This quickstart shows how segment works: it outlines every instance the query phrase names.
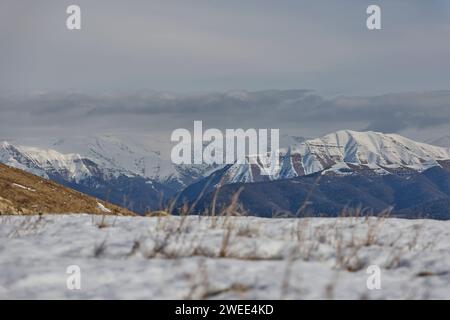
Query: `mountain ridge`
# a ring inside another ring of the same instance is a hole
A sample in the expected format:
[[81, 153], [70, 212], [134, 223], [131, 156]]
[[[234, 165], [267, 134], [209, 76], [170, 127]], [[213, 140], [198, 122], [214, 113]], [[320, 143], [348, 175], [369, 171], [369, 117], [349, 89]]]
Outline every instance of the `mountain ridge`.
[[[232, 164], [212, 167], [198, 165], [177, 167], [162, 157], [158, 150], [136, 142], [127, 143], [115, 137], [108, 136], [73, 139], [57, 139], [49, 144], [62, 150], [71, 152], [63, 153], [50, 148], [25, 147], [4, 142], [0, 143], [0, 162], [16, 167], [55, 181], [79, 191], [111, 202], [139, 213], [154, 209], [159, 209], [179, 192], [184, 196], [199, 185], [213, 190], [220, 184], [245, 184], [292, 179], [318, 173], [322, 175], [341, 177], [358, 174], [375, 175], [383, 175], [421, 173], [431, 168], [441, 166], [440, 161], [450, 159], [450, 149], [414, 141], [396, 134], [386, 134], [371, 131], [361, 132], [350, 130], [342, 130], [317, 138], [310, 139], [296, 138], [291, 140], [299, 142], [279, 150], [280, 167], [269, 175], [262, 174], [268, 170], [259, 163]], [[167, 174], [159, 176], [146, 173], [148, 168], [158, 166], [162, 162]], [[155, 166], [152, 159], [157, 159]], [[210, 183], [212, 177], [214, 182]]]
[[135, 215], [128, 210], [94, 198], [58, 184], [54, 182], [13, 167], [8, 166], [0, 163], [0, 215], [18, 215], [41, 214], [64, 213], [80, 213], [110, 215]]
[[423, 171], [434, 166], [440, 165], [435, 161], [450, 159], [450, 148], [445, 148], [414, 141], [396, 134], [386, 134], [371, 131], [361, 132], [350, 130], [340, 130], [322, 137], [308, 140], [284, 149], [280, 149], [279, 155], [280, 167], [273, 175], [262, 174], [268, 170], [260, 164], [255, 162], [242, 165], [232, 165], [224, 175], [225, 183], [253, 182], [286, 179], [309, 174], [329, 169], [336, 165], [349, 163], [367, 167], [382, 174], [387, 173], [386, 169], [411, 169], [417, 171]]

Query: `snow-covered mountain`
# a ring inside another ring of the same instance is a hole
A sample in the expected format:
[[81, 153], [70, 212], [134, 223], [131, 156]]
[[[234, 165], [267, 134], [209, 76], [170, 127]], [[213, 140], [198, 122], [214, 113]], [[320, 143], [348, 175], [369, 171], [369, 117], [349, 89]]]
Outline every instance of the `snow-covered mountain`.
[[[57, 182], [87, 194], [140, 213], [144, 213], [148, 210], [160, 207], [162, 202], [175, 194], [178, 190], [153, 179], [144, 176], [126, 167], [121, 166], [120, 163], [114, 162], [115, 158], [110, 159], [106, 158], [111, 155], [107, 153], [101, 154], [98, 149], [92, 149], [92, 153], [97, 152], [97, 157], [89, 157], [76, 153], [62, 153], [56, 150], [14, 145], [3, 141], [0, 145], [0, 162], [11, 166]], [[126, 158], [126, 146], [118, 146], [124, 148], [124, 158]], [[118, 159], [121, 153], [115, 149]]]
[[342, 214], [358, 214], [358, 208], [363, 208], [367, 214], [377, 214], [383, 212], [390, 212], [401, 217], [428, 217], [436, 219], [448, 219], [450, 215], [449, 205], [450, 201], [450, 149], [416, 142], [395, 134], [384, 134], [376, 132], [358, 132], [346, 130], [333, 133], [320, 138], [311, 139], [280, 151], [280, 168], [270, 175], [260, 175], [268, 169], [258, 164], [231, 165], [216, 172], [184, 189], [178, 197], [177, 207], [181, 213], [186, 203], [201, 213], [213, 210], [211, 204], [214, 200], [214, 210], [222, 210], [236, 205], [236, 195], [239, 195], [238, 206], [245, 209], [246, 214], [269, 217], [279, 214], [294, 215], [298, 214], [336, 216]]
[[271, 180], [287, 179], [319, 172], [335, 174], [348, 174], [356, 170], [370, 170], [377, 174], [387, 174], [394, 170], [411, 170], [420, 172], [434, 166], [439, 166], [439, 160], [450, 160], [450, 149], [431, 145], [414, 141], [396, 134], [385, 134], [377, 132], [360, 132], [348, 130], [341, 130], [322, 137], [308, 140], [291, 146], [286, 149], [280, 149], [279, 156], [280, 163], [279, 169], [268, 175], [263, 175], [262, 172], [267, 172], [267, 168], [254, 161], [242, 165], [234, 164], [224, 171], [224, 183], [244, 183]]
[[170, 144], [152, 140], [128, 138], [122, 139], [111, 136], [100, 136], [96, 137], [73, 137], [56, 139], [43, 142], [39, 140], [33, 141], [41, 147], [31, 147], [23, 146], [17, 143], [0, 142], [0, 162], [58, 182], [83, 192], [139, 212], [144, 212], [152, 208], [160, 208], [163, 202], [170, 199], [174, 194], [193, 182], [210, 174], [216, 167], [199, 165], [185, 166], [172, 164], [166, 150], [170, 148]]
[[214, 167], [210, 166], [193, 166], [175, 165], [170, 160], [170, 151], [171, 145], [170, 141], [162, 141], [152, 137], [132, 137], [126, 136], [120, 137], [104, 135], [100, 136], [74, 137], [58, 139], [51, 144], [50, 148], [63, 152], [75, 152], [91, 160], [97, 164], [102, 168], [107, 168], [113, 175], [135, 175], [150, 179], [167, 185], [177, 190], [187, 186], [194, 181], [209, 174]]
[[89, 176], [89, 171], [82, 167], [77, 171], [74, 163], [80, 163], [82, 159], [93, 163], [104, 177], [137, 176], [155, 181], [169, 186], [175, 190], [180, 190], [196, 180], [210, 174], [217, 166], [189, 165], [175, 165], [170, 160], [170, 141], [161, 141], [153, 137], [139, 137], [100, 135], [102, 136], [80, 136], [51, 139], [46, 141], [29, 139], [24, 143], [40, 146], [38, 147], [22, 147], [23, 141], [16, 141], [12, 144], [7, 142], [2, 143], [9, 148], [3, 147], [0, 151], [0, 161], [45, 177], [48, 170], [67, 171], [65, 178], [74, 179], [78, 173], [83, 177]]
[[[101, 175], [104, 179], [121, 176], [136, 176], [156, 181], [178, 190], [214, 172], [218, 167], [200, 165], [192, 166], [176, 166], [170, 160], [169, 155], [170, 143], [155, 140], [128, 138], [124, 139], [111, 136], [98, 136], [96, 137], [79, 137], [63, 138], [48, 142], [49, 149], [19, 146], [3, 142], [0, 146], [0, 162], [46, 177], [53, 174], [59, 174], [65, 179], [78, 182], [91, 176]], [[389, 170], [404, 169], [419, 171], [439, 165], [438, 160], [450, 159], [450, 149], [417, 142], [396, 134], [385, 134], [371, 131], [365, 132], [341, 130], [322, 137], [308, 140], [289, 138], [289, 141], [301, 141], [279, 151], [280, 168], [266, 175], [261, 174], [268, 170], [259, 163], [230, 165], [225, 172], [225, 183], [286, 179], [322, 171], [344, 174], [350, 170], [349, 165], [357, 166], [385, 175]]]
[[0, 162], [8, 165], [34, 174], [46, 178], [50, 178], [55, 175], [59, 175], [64, 179], [77, 182], [92, 176], [98, 172], [96, 165], [78, 154], [73, 153], [67, 154], [63, 154], [54, 150], [13, 145], [5, 141], [0, 144]]
[[288, 137], [287, 141], [295, 141], [289, 147], [280, 149], [278, 155], [280, 162], [279, 167], [267, 175], [268, 169], [259, 163], [236, 164], [224, 166], [178, 166], [173, 164], [168, 156], [171, 146], [170, 142], [158, 141], [154, 139], [120, 138], [109, 136], [87, 137], [72, 137], [46, 142], [46, 147], [27, 147], [6, 142], [0, 143], [0, 162], [64, 184], [78, 190], [139, 212], [144, 212], [150, 208], [160, 207], [160, 201], [169, 199], [184, 188], [193, 184], [208, 180], [211, 174], [219, 175], [221, 183], [248, 183], [264, 181], [288, 179], [319, 172], [329, 175], [347, 175], [363, 171], [378, 175], [384, 175], [395, 172], [408, 171], [421, 172], [431, 167], [440, 166], [442, 161], [450, 159], [450, 149], [417, 142], [395, 134], [385, 134], [377, 132], [361, 132], [342, 130], [317, 139], [292, 138]]

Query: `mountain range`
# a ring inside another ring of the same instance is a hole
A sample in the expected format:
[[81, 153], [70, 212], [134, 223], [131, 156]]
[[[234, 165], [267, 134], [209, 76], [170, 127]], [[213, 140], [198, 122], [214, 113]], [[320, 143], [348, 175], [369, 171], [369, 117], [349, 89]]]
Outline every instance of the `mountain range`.
[[116, 137], [107, 136], [97, 137], [75, 137], [56, 139], [47, 143], [47, 147], [30, 147], [4, 141], [0, 145], [0, 162], [11, 166], [57, 182], [79, 191], [127, 208], [135, 212], [144, 213], [149, 210], [162, 207], [163, 202], [171, 198], [178, 192], [193, 182], [207, 175], [213, 170], [212, 166], [181, 166], [172, 164], [170, 159], [164, 158], [160, 149], [153, 149], [149, 146], [129, 138], [125, 141]]
[[310, 139], [295, 136], [285, 140], [292, 144], [279, 150], [279, 168], [268, 175], [260, 174], [268, 168], [253, 163], [212, 166], [178, 166], [171, 163], [161, 143], [140, 141], [130, 138], [125, 139], [109, 136], [60, 138], [48, 143], [47, 148], [27, 147], [6, 142], [0, 143], [0, 162], [58, 182], [82, 192], [141, 213], [164, 206], [171, 199], [177, 199], [177, 205], [196, 203], [198, 211], [207, 209], [214, 195], [219, 188], [218, 206], [226, 206], [232, 195], [243, 188], [239, 199], [241, 204], [249, 214], [268, 216], [281, 213], [295, 214], [306, 200], [309, 214], [335, 215], [347, 208], [363, 207], [370, 211], [379, 211], [389, 208], [402, 215], [445, 215], [449, 197], [447, 176], [449, 167], [450, 149], [414, 141], [396, 134], [342, 130], [320, 138]]
[[230, 165], [215, 172], [184, 189], [178, 197], [178, 208], [188, 204], [192, 211], [201, 212], [211, 210], [211, 202], [218, 211], [232, 204], [235, 199], [234, 195], [239, 194], [240, 211], [253, 215], [270, 217], [276, 215], [296, 215], [301, 214], [335, 216], [347, 212], [363, 211], [372, 214], [385, 212], [404, 217], [429, 217], [443, 219], [450, 219], [450, 149], [417, 142], [395, 134], [384, 134], [376, 132], [360, 132], [343, 130], [315, 139], [308, 140], [280, 151], [280, 169], [272, 175], [260, 175], [264, 169], [258, 164]]

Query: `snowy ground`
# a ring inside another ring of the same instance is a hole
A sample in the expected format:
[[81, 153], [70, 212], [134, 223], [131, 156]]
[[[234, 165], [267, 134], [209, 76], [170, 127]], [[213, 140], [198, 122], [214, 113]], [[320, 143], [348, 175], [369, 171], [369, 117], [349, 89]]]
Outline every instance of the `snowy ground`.
[[[450, 221], [348, 218], [270, 219], [242, 217], [237, 218], [161, 217], [106, 217], [83, 215], [27, 217], [8, 216], [0, 217], [0, 299], [75, 299], [79, 298], [122, 299], [328, 299], [432, 299], [439, 298], [450, 299]], [[81, 271], [81, 290], [67, 289], [67, 267], [77, 264]], [[368, 290], [366, 282], [369, 276], [367, 269], [371, 264], [381, 267], [381, 289]]]

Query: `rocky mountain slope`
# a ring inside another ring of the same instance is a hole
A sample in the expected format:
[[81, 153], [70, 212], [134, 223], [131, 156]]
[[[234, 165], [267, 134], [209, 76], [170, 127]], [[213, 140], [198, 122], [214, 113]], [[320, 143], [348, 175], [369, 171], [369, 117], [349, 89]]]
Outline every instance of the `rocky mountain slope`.
[[127, 215], [133, 215], [133, 213], [125, 209], [94, 198], [68, 188], [66, 188], [56, 183], [15, 168], [0, 164], [0, 215], [11, 214], [33, 214], [56, 213], [79, 213]]

